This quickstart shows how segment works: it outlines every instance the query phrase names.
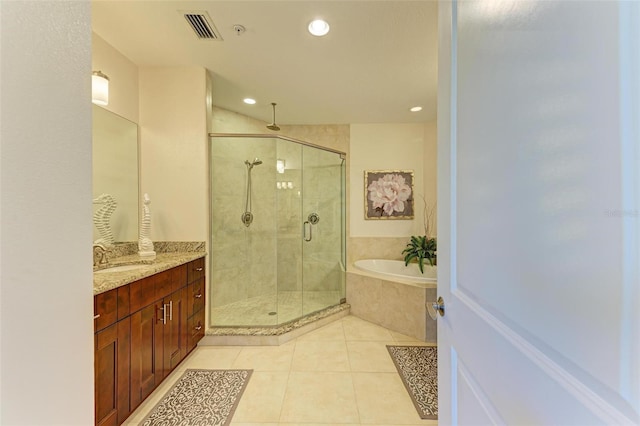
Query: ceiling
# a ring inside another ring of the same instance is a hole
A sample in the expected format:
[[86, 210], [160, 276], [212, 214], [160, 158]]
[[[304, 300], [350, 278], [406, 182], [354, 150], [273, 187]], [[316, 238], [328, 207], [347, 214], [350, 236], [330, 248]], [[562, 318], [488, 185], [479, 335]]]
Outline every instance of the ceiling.
[[[92, 26], [98, 35], [139, 66], [202, 66], [209, 70], [213, 78], [213, 104], [267, 122], [272, 122], [272, 102], [277, 102], [276, 123], [283, 124], [414, 123], [434, 120], [436, 115], [437, 68], [437, 2], [428, 0], [370, 0], [196, 1], [94, 0]], [[182, 15], [194, 11], [208, 14], [223, 40], [199, 40]], [[332, 30], [325, 37], [314, 37], [307, 32], [308, 23], [319, 16], [329, 22]], [[241, 101], [246, 97], [257, 99], [256, 105], [248, 106]], [[409, 107], [421, 105], [423, 110], [416, 113], [409, 112]], [[239, 24], [247, 30], [238, 35], [233, 27]]]

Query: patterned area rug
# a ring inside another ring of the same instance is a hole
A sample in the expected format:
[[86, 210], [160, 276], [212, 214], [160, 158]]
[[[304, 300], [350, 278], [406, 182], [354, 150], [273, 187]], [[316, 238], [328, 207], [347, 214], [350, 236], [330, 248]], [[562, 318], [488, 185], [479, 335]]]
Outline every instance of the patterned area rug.
[[149, 414], [139, 425], [144, 426], [176, 425], [187, 426], [226, 426], [230, 424], [233, 415], [253, 370], [208, 370], [188, 369]]
[[437, 368], [437, 347], [428, 346], [395, 346], [387, 345], [387, 348], [403, 382], [419, 414], [422, 419], [438, 419]]

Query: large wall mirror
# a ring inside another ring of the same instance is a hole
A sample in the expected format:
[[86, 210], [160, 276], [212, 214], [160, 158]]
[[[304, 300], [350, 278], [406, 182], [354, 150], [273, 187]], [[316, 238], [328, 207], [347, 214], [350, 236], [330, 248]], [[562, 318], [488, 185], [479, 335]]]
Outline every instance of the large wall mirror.
[[[104, 194], [108, 194], [115, 199], [117, 206], [111, 216], [110, 223], [115, 242], [138, 241], [139, 193], [138, 148], [138, 125], [99, 106], [93, 105], [93, 196], [94, 200]], [[99, 232], [94, 222], [94, 241], [101, 237]], [[104, 205], [94, 203], [94, 213]]]

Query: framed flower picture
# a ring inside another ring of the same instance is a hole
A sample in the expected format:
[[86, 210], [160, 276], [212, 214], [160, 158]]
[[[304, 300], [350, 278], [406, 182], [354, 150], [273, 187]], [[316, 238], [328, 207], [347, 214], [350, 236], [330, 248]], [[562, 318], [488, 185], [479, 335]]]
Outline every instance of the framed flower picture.
[[400, 219], [409, 220], [414, 218], [414, 200], [413, 191], [414, 173], [412, 170], [408, 171], [392, 170], [375, 170], [364, 172], [364, 179], [365, 189], [364, 193], [365, 203], [365, 220], [393, 219]]

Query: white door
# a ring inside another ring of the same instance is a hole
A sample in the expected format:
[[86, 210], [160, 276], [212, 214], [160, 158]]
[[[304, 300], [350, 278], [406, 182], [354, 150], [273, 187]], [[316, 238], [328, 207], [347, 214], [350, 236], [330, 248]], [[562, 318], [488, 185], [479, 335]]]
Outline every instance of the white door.
[[439, 111], [439, 292], [445, 302], [445, 316], [438, 319], [440, 424], [575, 425], [606, 424], [640, 424], [640, 286], [639, 282], [640, 208], [640, 2], [594, 1], [535, 1], [488, 0], [480, 1], [440, 2]]

